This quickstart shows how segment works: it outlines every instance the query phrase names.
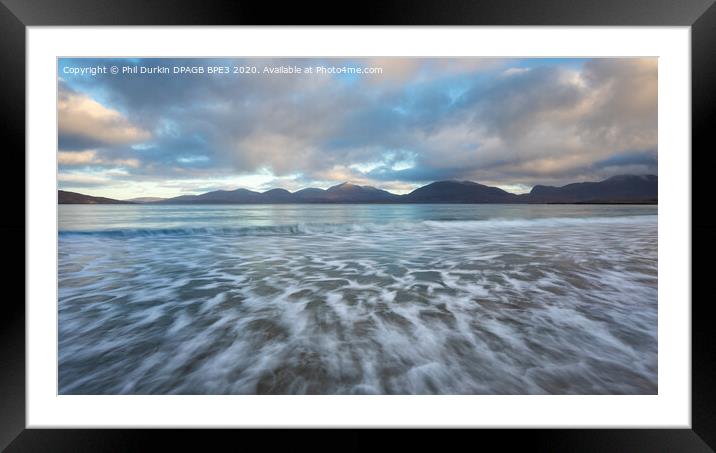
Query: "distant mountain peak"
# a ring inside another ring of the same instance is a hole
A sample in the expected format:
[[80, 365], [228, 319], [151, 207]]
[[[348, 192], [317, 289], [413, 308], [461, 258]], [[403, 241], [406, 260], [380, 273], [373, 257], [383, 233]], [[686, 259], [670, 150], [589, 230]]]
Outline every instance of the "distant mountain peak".
[[362, 188], [362, 186], [360, 186], [349, 181], [346, 181], [339, 184], [333, 186], [328, 189], [329, 190], [342, 190], [349, 189]]
[[656, 175], [617, 175], [598, 182], [582, 182], [569, 184], [560, 187], [541, 185], [535, 185], [530, 192], [531, 202], [564, 203], [622, 203], [626, 202], [635, 203], [639, 202], [650, 203], [656, 203], [658, 199], [658, 179]]
[[445, 202], [456, 203], [510, 203], [518, 201], [518, 196], [507, 192], [499, 188], [482, 185], [471, 181], [445, 180], [431, 183], [416, 189], [405, 196], [406, 201], [416, 203], [441, 203]]

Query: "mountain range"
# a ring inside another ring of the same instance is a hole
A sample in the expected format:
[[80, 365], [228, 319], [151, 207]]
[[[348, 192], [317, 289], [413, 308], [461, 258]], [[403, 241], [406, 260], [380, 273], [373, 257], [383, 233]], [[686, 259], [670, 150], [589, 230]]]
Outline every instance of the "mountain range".
[[94, 197], [72, 192], [58, 191], [59, 204], [261, 204], [310, 203], [548, 203], [585, 203], [637, 203], [656, 204], [658, 200], [658, 178], [654, 175], [619, 175], [597, 182], [574, 183], [559, 187], [537, 185], [527, 194], [514, 194], [501, 189], [469, 181], [437, 181], [421, 187], [407, 194], [399, 195], [370, 186], [361, 186], [347, 182], [325, 189], [307, 188], [292, 192], [278, 188], [260, 192], [243, 189], [213, 191], [198, 195], [185, 195], [168, 199], [140, 198], [129, 200], [116, 200], [100, 197]]

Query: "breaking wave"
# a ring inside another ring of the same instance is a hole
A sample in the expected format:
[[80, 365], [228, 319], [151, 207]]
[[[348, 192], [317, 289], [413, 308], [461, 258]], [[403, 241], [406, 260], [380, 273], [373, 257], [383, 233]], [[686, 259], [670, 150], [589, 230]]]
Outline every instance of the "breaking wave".
[[477, 229], [525, 227], [549, 227], [556, 228], [566, 226], [601, 224], [605, 223], [619, 225], [655, 222], [652, 216], [640, 215], [636, 216], [579, 218], [503, 219], [461, 221], [457, 220], [441, 221], [363, 223], [300, 223], [281, 225], [233, 227], [143, 228], [112, 229], [100, 230], [82, 230], [60, 231], [60, 237], [86, 236], [127, 237], [160, 236], [215, 235], [255, 236], [349, 233], [371, 233], [428, 231], [432, 230], [439, 231], [447, 229]]

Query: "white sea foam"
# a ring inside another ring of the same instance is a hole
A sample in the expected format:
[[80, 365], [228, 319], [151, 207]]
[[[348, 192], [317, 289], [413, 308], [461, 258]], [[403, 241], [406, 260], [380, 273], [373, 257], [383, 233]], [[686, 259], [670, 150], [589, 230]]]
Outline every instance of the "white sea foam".
[[306, 223], [265, 227], [150, 229], [59, 232], [59, 393], [198, 393], [377, 393], [612, 394], [657, 393], [657, 227], [655, 215], [614, 217], [515, 219], [397, 222], [356, 224]]

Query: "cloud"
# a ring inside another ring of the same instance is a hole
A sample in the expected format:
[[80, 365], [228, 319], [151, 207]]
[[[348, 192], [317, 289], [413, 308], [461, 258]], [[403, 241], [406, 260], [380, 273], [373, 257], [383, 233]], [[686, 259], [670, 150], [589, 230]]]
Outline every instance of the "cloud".
[[[132, 65], [215, 64], [256, 66], [269, 65], [339, 65], [383, 66], [381, 76], [349, 77], [330, 75], [185, 76], [77, 77], [62, 74], [65, 81], [60, 84], [60, 165], [69, 168], [123, 168], [129, 173], [121, 179], [142, 182], [176, 181], [176, 186], [209, 187], [213, 178], [223, 184], [242, 183], [254, 189], [272, 184], [294, 187], [329, 184], [348, 180], [387, 187], [410, 187], [440, 179], [468, 179], [496, 185], [527, 187], [536, 184], [556, 184], [595, 179], [630, 170], [655, 169], [657, 142], [657, 59], [624, 58], [583, 60], [533, 59], [426, 58], [324, 59], [149, 59], [123, 62]], [[633, 150], [655, 150], [638, 162]], [[62, 59], [61, 66], [78, 62]]]
[[86, 95], [69, 90], [63, 82], [59, 84], [58, 110], [58, 120], [59, 142], [60, 149], [85, 149], [98, 146], [142, 142], [150, 137], [149, 132], [137, 126], [133, 125], [118, 111], [106, 107]]
[[493, 141], [492, 145], [480, 147], [472, 166], [465, 160], [465, 175], [497, 181], [538, 183], [560, 181], [566, 182], [570, 179], [593, 179], [601, 175], [595, 172], [592, 163], [629, 150], [656, 148], [657, 134], [657, 74], [656, 59], [595, 59], [588, 61], [579, 69], [556, 66], [536, 66], [527, 71], [512, 72], [509, 77], [495, 79], [490, 83], [476, 86], [461, 99], [463, 110], [471, 117], [473, 134], [479, 130]]
[[71, 152], [60, 151], [58, 154], [58, 163], [61, 165], [87, 165], [96, 162], [96, 151], [92, 150], [87, 150], [89, 151]]
[[521, 67], [513, 67], [505, 70], [502, 74], [505, 76], [510, 76], [518, 74], [522, 74], [529, 71], [530, 69], [531, 68]]
[[380, 76], [366, 78], [368, 83], [387, 85], [392, 88], [414, 83], [426, 83], [437, 79], [494, 70], [508, 64], [509, 60], [501, 58], [423, 58], [401, 57], [373, 57], [365, 60], [365, 66], [383, 68]]
[[86, 151], [58, 151], [58, 163], [62, 166], [117, 166], [121, 166], [135, 168], [139, 167], [140, 163], [138, 159], [134, 158], [122, 159], [104, 159], [98, 156], [97, 150], [88, 150]]
[[82, 174], [66, 173], [58, 173], [58, 182], [65, 187], [90, 187], [103, 186], [112, 183], [112, 179], [104, 176]]
[[644, 151], [630, 151], [620, 154], [616, 154], [594, 163], [594, 167], [602, 169], [604, 168], [630, 166], [641, 165], [643, 166], [657, 168], [658, 163], [656, 150], [648, 150]]

